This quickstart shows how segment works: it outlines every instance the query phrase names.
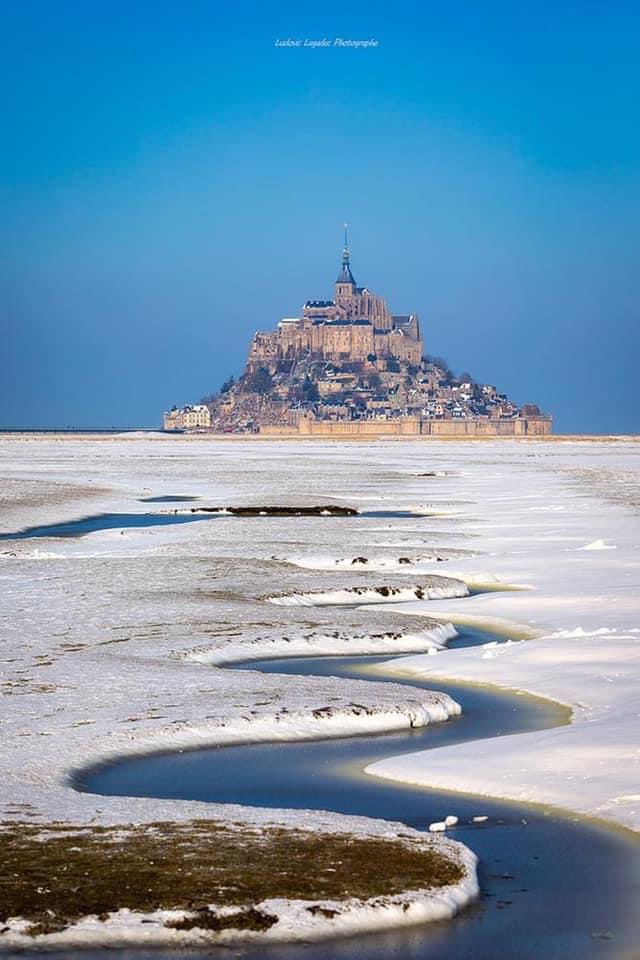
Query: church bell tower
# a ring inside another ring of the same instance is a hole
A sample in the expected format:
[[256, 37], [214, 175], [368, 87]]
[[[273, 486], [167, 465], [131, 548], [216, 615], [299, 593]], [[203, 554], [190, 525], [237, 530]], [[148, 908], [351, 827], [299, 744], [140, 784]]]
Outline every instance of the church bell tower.
[[351, 271], [350, 264], [350, 254], [348, 242], [347, 224], [345, 224], [344, 246], [342, 256], [342, 265], [335, 286], [335, 299], [336, 303], [350, 299], [356, 295], [356, 283]]

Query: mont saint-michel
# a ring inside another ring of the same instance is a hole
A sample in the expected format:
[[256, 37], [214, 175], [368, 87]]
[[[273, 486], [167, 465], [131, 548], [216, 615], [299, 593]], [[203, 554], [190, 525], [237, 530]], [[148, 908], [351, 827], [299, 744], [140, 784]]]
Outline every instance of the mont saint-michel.
[[308, 299], [299, 316], [282, 318], [274, 331], [254, 333], [245, 369], [237, 381], [231, 376], [216, 393], [181, 408], [175, 407], [164, 415], [164, 430], [302, 436], [386, 435], [421, 436], [541, 436], [551, 433], [552, 419], [531, 402], [519, 406], [491, 384], [478, 383], [468, 371], [456, 376], [443, 359], [426, 354], [422, 328], [417, 313], [393, 314], [384, 298], [357, 284], [352, 271], [347, 231], [333, 299]]

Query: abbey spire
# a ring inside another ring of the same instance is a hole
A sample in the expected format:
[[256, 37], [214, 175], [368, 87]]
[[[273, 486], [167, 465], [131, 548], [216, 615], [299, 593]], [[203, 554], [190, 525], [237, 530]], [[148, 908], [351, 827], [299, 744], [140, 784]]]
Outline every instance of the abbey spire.
[[351, 271], [350, 264], [350, 254], [348, 242], [347, 224], [344, 224], [344, 244], [342, 256], [342, 265], [336, 283], [336, 302], [343, 298], [353, 296], [356, 290], [356, 283]]

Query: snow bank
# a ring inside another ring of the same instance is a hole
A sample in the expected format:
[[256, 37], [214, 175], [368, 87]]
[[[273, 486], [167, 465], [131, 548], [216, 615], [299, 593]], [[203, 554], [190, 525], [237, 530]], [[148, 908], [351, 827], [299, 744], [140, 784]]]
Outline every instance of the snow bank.
[[439, 548], [417, 554], [337, 557], [327, 555], [307, 556], [289, 556], [282, 558], [282, 561], [304, 569], [324, 570], [372, 571], [377, 572], [390, 571], [412, 575], [419, 573], [430, 573], [434, 563], [473, 556], [472, 551]]
[[438, 582], [429, 582], [424, 584], [404, 587], [392, 586], [372, 587], [358, 586], [341, 589], [274, 596], [265, 598], [271, 603], [283, 606], [322, 606], [364, 604], [395, 603], [416, 600], [429, 600], [469, 596], [469, 592], [466, 584], [452, 579], [438, 578]]
[[394, 654], [413, 652], [438, 651], [446, 648], [448, 642], [458, 634], [451, 623], [445, 623], [420, 631], [401, 632], [393, 631], [377, 634], [350, 634], [340, 630], [330, 634], [315, 633], [279, 635], [237, 640], [231, 643], [227, 640], [199, 647], [181, 654], [181, 658], [194, 662], [219, 666], [232, 662], [307, 656], [354, 656]]
[[[337, 706], [323, 706], [307, 712], [302, 711], [292, 712], [286, 709], [272, 715], [244, 716], [208, 722], [176, 722], [152, 733], [132, 731], [128, 740], [112, 753], [101, 752], [98, 764], [115, 762], [126, 757], [173, 750], [196, 749], [202, 747], [328, 739], [383, 733], [422, 727], [432, 723], [443, 722], [462, 713], [460, 705], [446, 693], [414, 690], [422, 695], [421, 699], [408, 698], [397, 706], [354, 703]], [[71, 777], [72, 784], [82, 784], [84, 770], [76, 768]], [[97, 765], [95, 760], [89, 766]]]
[[557, 728], [393, 757], [368, 766], [368, 774], [419, 785], [549, 804], [596, 816], [607, 817], [634, 828], [640, 818], [640, 800], [636, 788], [640, 754], [636, 734], [640, 703], [638, 676], [640, 672], [640, 630], [618, 631], [612, 628], [566, 629], [522, 643], [509, 643], [454, 650], [438, 658], [403, 657], [383, 665], [386, 674], [412, 676], [438, 685], [438, 675], [476, 683], [488, 683], [554, 699], [573, 708], [572, 724]]

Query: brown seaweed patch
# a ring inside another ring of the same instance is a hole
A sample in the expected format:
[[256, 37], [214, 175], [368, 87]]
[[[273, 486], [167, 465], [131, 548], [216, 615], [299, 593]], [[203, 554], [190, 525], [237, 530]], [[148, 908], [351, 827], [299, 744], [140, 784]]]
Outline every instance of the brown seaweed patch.
[[336, 505], [288, 506], [274, 505], [265, 506], [202, 507], [192, 507], [190, 512], [221, 513], [228, 513], [234, 516], [247, 517], [267, 516], [274, 517], [302, 517], [325, 516], [358, 516], [358, 511], [354, 508]]
[[217, 932], [230, 929], [237, 930], [250, 930], [265, 931], [278, 922], [277, 918], [253, 907], [241, 909], [232, 913], [220, 915], [207, 907], [199, 910], [187, 917], [178, 920], [165, 922], [165, 926], [172, 929], [183, 930], [199, 929]]
[[92, 827], [53, 823], [46, 826], [4, 822], [0, 827], [0, 925], [15, 917], [28, 921], [31, 936], [58, 932], [90, 915], [105, 920], [112, 913], [125, 908], [145, 915], [160, 910], [181, 910], [190, 915], [171, 924], [177, 929], [267, 929], [275, 920], [258, 907], [261, 902], [274, 898], [322, 901], [350, 898], [367, 899], [456, 883], [464, 875], [460, 865], [423, 842], [284, 829], [280, 827], [255, 828], [206, 820], [194, 820], [183, 823], [161, 822], [129, 827]]

